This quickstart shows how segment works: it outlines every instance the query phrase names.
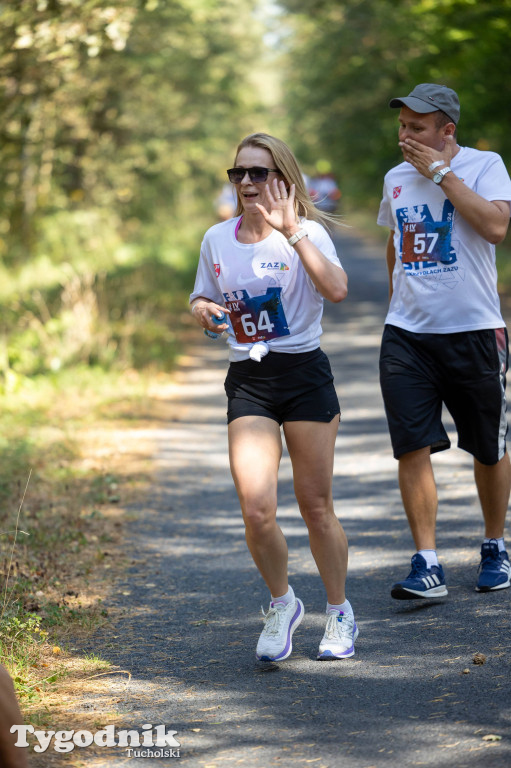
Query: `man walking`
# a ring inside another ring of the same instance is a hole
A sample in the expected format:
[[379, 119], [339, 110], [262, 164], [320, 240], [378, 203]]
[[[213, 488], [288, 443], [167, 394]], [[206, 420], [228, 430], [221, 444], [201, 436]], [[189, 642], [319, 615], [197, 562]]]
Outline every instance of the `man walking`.
[[439, 598], [448, 594], [445, 577], [436, 552], [437, 493], [430, 455], [451, 446], [441, 419], [442, 402], [451, 413], [458, 433], [458, 446], [473, 455], [475, 480], [485, 525], [476, 591], [485, 592], [510, 587], [510, 565], [504, 542], [504, 527], [511, 486], [511, 469], [506, 447], [507, 421], [505, 391], [508, 362], [508, 339], [498, 300], [495, 247], [506, 235], [510, 217], [511, 181], [501, 158], [495, 153], [459, 146], [455, 139], [460, 110], [457, 93], [444, 86], [428, 83], [417, 85], [407, 97], [391, 99], [391, 108], [399, 108], [399, 144], [405, 160], [386, 174], [378, 224], [391, 228], [387, 249], [391, 299], [383, 335], [380, 362], [380, 379], [394, 455], [399, 462], [399, 482], [403, 503], [417, 551], [412, 558], [412, 569], [407, 578], [393, 585], [391, 593], [395, 599]]

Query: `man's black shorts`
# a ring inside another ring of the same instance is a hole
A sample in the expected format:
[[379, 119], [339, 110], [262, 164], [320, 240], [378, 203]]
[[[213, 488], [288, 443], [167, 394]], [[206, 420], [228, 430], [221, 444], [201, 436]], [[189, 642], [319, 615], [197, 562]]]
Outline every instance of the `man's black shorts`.
[[446, 405], [455, 423], [458, 434], [458, 446], [471, 454], [482, 464], [493, 465], [505, 455], [507, 426], [505, 389], [508, 364], [508, 336], [505, 328], [446, 334], [414, 333], [386, 324], [383, 335], [380, 358], [380, 380], [395, 459], [409, 452], [430, 446], [432, 453], [450, 448], [450, 442], [441, 420], [442, 402]]
[[249, 415], [257, 415], [270, 418], [280, 423], [291, 421], [310, 421], [329, 422], [341, 412], [333, 380], [333, 376], [328, 358], [321, 348], [312, 351], [298, 354], [269, 352], [259, 363], [250, 359], [242, 361], [230, 363], [224, 387], [228, 397], [228, 423], [239, 417]]

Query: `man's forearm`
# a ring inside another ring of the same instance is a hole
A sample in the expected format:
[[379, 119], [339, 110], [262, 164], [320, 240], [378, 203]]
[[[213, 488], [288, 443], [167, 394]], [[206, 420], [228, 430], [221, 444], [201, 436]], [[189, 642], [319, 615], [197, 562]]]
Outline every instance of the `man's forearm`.
[[391, 298], [393, 291], [393, 274], [396, 258], [394, 243], [394, 231], [391, 231], [387, 242], [386, 253], [386, 257], [389, 279], [389, 302]]
[[505, 201], [489, 201], [483, 198], [465, 184], [465, 183], [452, 172], [445, 175], [441, 184], [442, 189], [447, 197], [452, 203], [455, 209], [472, 227], [479, 235], [492, 244], [499, 244], [506, 235], [509, 223], [509, 203]]

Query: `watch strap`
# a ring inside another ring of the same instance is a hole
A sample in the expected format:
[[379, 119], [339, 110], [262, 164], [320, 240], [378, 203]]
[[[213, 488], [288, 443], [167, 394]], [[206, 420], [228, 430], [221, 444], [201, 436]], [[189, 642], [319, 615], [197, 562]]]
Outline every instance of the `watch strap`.
[[299, 230], [287, 240], [287, 241], [290, 246], [294, 246], [298, 241], [304, 237], [308, 236], [308, 232], [303, 228]]
[[[433, 181], [435, 181], [435, 183], [440, 184], [447, 173], [452, 172], [452, 169], [448, 166], [444, 168], [443, 167], [440, 171], [436, 171], [433, 177]], [[438, 178], [438, 180], [435, 179]]]

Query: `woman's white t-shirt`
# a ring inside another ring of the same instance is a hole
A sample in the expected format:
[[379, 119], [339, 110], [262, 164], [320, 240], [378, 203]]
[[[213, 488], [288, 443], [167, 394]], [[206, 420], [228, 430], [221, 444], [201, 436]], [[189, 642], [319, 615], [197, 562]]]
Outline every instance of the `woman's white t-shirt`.
[[[194, 289], [190, 297], [190, 302], [199, 297], [204, 297], [230, 309], [228, 339], [230, 361], [246, 360], [255, 342], [264, 341], [273, 352], [298, 353], [312, 351], [319, 346], [323, 308], [323, 299], [305, 270], [299, 256], [283, 235], [275, 230], [261, 242], [250, 244], [239, 243], [235, 235], [240, 216], [212, 226], [206, 233], [202, 242], [198, 269]], [[325, 229], [318, 222], [302, 219], [299, 224], [307, 231], [309, 238], [329, 261], [342, 268], [333, 243]]]

